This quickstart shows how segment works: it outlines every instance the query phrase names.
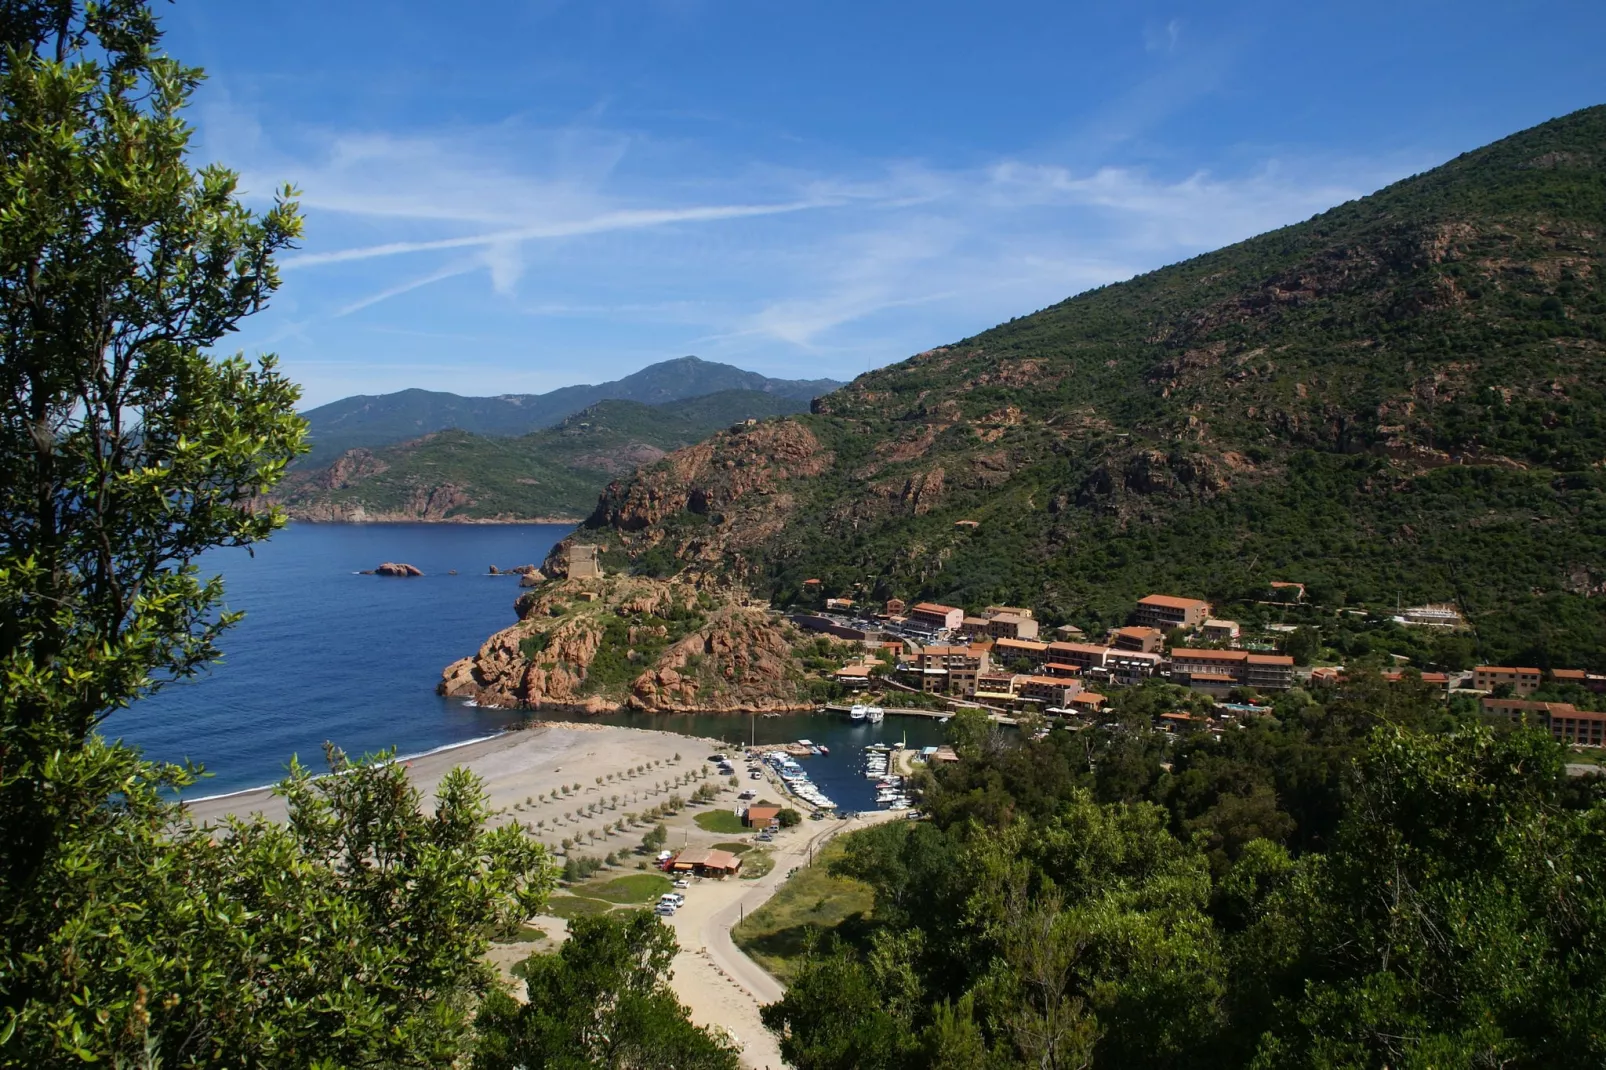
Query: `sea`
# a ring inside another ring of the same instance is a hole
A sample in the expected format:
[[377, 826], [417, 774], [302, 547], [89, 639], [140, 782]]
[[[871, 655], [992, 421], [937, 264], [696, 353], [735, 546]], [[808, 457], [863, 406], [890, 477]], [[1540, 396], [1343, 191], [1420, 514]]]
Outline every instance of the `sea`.
[[[254, 548], [209, 551], [199, 562], [204, 573], [224, 576], [226, 608], [245, 614], [220, 640], [224, 660], [193, 679], [176, 682], [106, 719], [102, 733], [140, 747], [151, 759], [193, 762], [205, 768], [205, 779], [184, 793], [190, 798], [234, 792], [281, 780], [293, 755], [314, 771], [322, 770], [326, 741], [354, 755], [392, 751], [403, 757], [427, 753], [494, 736], [526, 715], [480, 708], [434, 693], [443, 666], [474, 652], [493, 632], [516, 622], [517, 576], [491, 576], [488, 569], [538, 563], [571, 529], [565, 526], [466, 524], [293, 524]], [[937, 744], [944, 728], [931, 718], [890, 716], [878, 726], [821, 713], [777, 716], [612, 714], [598, 716], [541, 711], [542, 718], [580, 720], [760, 744], [810, 739], [830, 752], [804, 761], [813, 781], [842, 808], [867, 809], [873, 806], [874, 788], [862, 775], [864, 746], [874, 743]], [[361, 574], [388, 560], [416, 565], [425, 575], [403, 579]]]

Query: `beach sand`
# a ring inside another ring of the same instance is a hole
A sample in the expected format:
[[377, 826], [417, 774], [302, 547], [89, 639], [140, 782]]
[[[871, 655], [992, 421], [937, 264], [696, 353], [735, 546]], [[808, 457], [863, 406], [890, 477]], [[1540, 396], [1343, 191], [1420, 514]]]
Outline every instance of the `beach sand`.
[[[557, 722], [517, 731], [403, 760], [413, 784], [430, 797], [447, 772], [462, 765], [483, 779], [492, 807], [502, 812], [494, 823], [516, 820], [527, 825], [544, 822], [537, 835], [549, 842], [580, 835], [618, 818], [631, 808], [643, 810], [668, 798], [668, 790], [656, 791], [656, 785], [702, 767], [707, 757], [728, 745], [677, 734], [581, 723]], [[253, 790], [191, 801], [186, 806], [192, 820], [201, 824], [218, 822], [225, 817], [260, 813], [274, 821], [286, 818], [284, 802], [267, 787]], [[600, 803], [599, 813], [582, 817], [579, 812]], [[571, 794], [560, 793], [563, 785], [572, 786]], [[613, 796], [620, 796], [616, 811]]]
[[[721, 741], [646, 730], [561, 721], [420, 756], [406, 761], [411, 781], [428, 797], [448, 770], [463, 765], [481, 777], [497, 814], [492, 823], [521, 822], [551, 847], [567, 839], [586, 838], [572, 853], [593, 858], [638, 845], [646, 825], [609, 833], [606, 828], [627, 815], [658, 805], [676, 792], [687, 798], [700, 779], [675, 788], [674, 779], [701, 772], [711, 754], [729, 751]], [[793, 867], [807, 864], [811, 854], [831, 836], [895, 816], [877, 813], [852, 822], [807, 823], [782, 833], [770, 847], [776, 870], [759, 880], [694, 880], [686, 907], [670, 920], [682, 948], [673, 965], [672, 987], [698, 1024], [723, 1026], [742, 1040], [742, 1064], [755, 1070], [782, 1067], [776, 1039], [763, 1028], [758, 1008], [780, 997], [782, 986], [733, 946], [728, 928], [773, 895]], [[189, 803], [190, 816], [200, 824], [257, 812], [277, 821], [285, 817], [284, 801], [260, 789]], [[496, 946], [489, 956], [507, 980], [510, 967], [532, 951], [551, 952], [564, 940], [566, 922], [553, 916], [530, 919], [549, 937], [538, 942]], [[695, 825], [694, 815], [711, 807], [689, 808], [668, 821], [670, 848], [735, 840], [751, 843], [751, 835], [712, 834]], [[727, 789], [714, 807], [734, 807], [735, 790]], [[762, 787], [773, 797], [779, 785], [770, 776]], [[726, 786], [716, 774], [707, 781]]]

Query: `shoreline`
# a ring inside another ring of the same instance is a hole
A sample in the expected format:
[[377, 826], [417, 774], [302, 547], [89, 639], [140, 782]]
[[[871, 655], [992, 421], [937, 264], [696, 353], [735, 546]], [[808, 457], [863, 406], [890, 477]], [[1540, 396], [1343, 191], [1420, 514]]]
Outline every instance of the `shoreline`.
[[578, 526], [584, 522], [585, 517], [487, 518], [463, 517], [424, 518], [416, 517], [395, 517], [379, 516], [354, 519], [314, 518], [291, 513], [286, 515], [291, 523], [326, 525], [440, 524], [482, 525]]
[[[424, 751], [411, 754], [398, 754], [384, 764], [406, 763], [422, 758], [494, 740], [504, 735], [525, 729], [506, 728], [492, 734], [458, 742], [447, 744]], [[185, 799], [186, 804], [194, 803], [213, 802], [259, 792], [271, 792], [281, 781]], [[315, 775], [314, 779], [331, 774], [321, 773]]]
[[[413, 787], [426, 797], [424, 806], [450, 770], [462, 767], [479, 778], [494, 812], [493, 825], [513, 818], [507, 811], [536, 793], [550, 791], [562, 781], [579, 784], [571, 798], [576, 802], [601, 800], [596, 778], [616, 779], [623, 789], [625, 768], [651, 762], [668, 769], [672, 754], [696, 754], [702, 746], [723, 747], [719, 740], [657, 730], [564, 721], [538, 723], [530, 728], [506, 730], [478, 739], [451, 744], [409, 757], [398, 756], [391, 761], [402, 764]], [[287, 818], [286, 800], [274, 794], [274, 784], [203, 797], [180, 797], [187, 819], [196, 825], [217, 824], [228, 818], [258, 814], [277, 822]]]

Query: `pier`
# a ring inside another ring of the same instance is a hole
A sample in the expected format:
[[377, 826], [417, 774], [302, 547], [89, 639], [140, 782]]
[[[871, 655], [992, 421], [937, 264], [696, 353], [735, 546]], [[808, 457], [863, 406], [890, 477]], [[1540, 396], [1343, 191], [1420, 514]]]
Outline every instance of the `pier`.
[[[882, 706], [883, 712], [888, 715], [915, 716], [941, 720], [950, 719], [957, 710], [936, 710]], [[964, 707], [985, 710], [990, 720], [998, 724], [1013, 726], [1017, 723], [1015, 718], [987, 707], [977, 706]], [[826, 704], [821, 707], [821, 712], [848, 715], [851, 711], [851, 705]]]

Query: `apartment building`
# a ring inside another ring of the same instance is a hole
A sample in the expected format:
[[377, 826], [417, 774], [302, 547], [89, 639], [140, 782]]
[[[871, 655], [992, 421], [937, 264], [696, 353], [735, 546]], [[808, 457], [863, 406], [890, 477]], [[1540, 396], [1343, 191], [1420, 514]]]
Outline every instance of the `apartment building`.
[[916, 623], [935, 630], [953, 630], [961, 627], [964, 617], [963, 609], [934, 603], [923, 602], [915, 605], [909, 611], [909, 618]]
[[1034, 665], [1041, 665], [1048, 660], [1049, 644], [1027, 640], [1000, 638], [994, 643], [992, 655], [995, 661], [1006, 664], [1018, 658], [1022, 658]]
[[1245, 660], [1245, 682], [1251, 687], [1261, 690], [1289, 690], [1293, 685], [1294, 660], [1291, 656], [1281, 655], [1256, 654], [1250, 653]]
[[1287, 690], [1293, 686], [1293, 658], [1285, 655], [1253, 654], [1246, 651], [1185, 648], [1174, 648], [1171, 654], [1173, 680], [1205, 689], [1219, 689], [1224, 686], [1244, 685], [1263, 690]]
[[1055, 642], [1048, 644], [1047, 660], [1057, 663], [1075, 666], [1085, 673], [1093, 669], [1102, 669], [1111, 651], [1109, 647], [1093, 644], [1070, 642]]
[[1530, 695], [1542, 685], [1543, 675], [1540, 669], [1528, 667], [1478, 666], [1474, 669], [1474, 681], [1473, 685], [1476, 690], [1491, 691], [1502, 685], [1511, 686], [1513, 695], [1522, 696]]
[[918, 674], [922, 691], [929, 693], [947, 693], [968, 696], [975, 693], [977, 674], [990, 670], [990, 657], [987, 648], [969, 645], [931, 645], [910, 656], [909, 670]]
[[1201, 600], [1160, 594], [1151, 594], [1138, 601], [1134, 616], [1134, 623], [1166, 632], [1176, 628], [1197, 628], [1208, 618], [1211, 608], [1210, 604]]
[[1232, 642], [1240, 637], [1241, 631], [1239, 623], [1231, 620], [1210, 618], [1206, 620], [1201, 627], [1200, 632], [1204, 639], [1214, 642]]
[[1163, 656], [1156, 652], [1147, 652], [1111, 650], [1105, 659], [1104, 666], [1110, 680], [1117, 683], [1129, 685], [1138, 683], [1156, 674], [1163, 662]]
[[1069, 708], [1074, 697], [1082, 692], [1083, 688], [1080, 682], [1062, 678], [1034, 675], [1029, 675], [1020, 679], [1016, 686], [1016, 694], [1023, 699], [1039, 702], [1045, 706], [1061, 709]]
[[1501, 699], [1485, 696], [1481, 701], [1482, 711], [1487, 714], [1506, 717], [1514, 720], [1525, 719], [1545, 727], [1556, 740], [1573, 745], [1596, 747], [1606, 746], [1606, 713], [1579, 710], [1571, 704], [1528, 701], [1517, 699]]
[[1039, 623], [1030, 617], [1012, 613], [989, 614], [986, 620], [986, 633], [994, 637], [1012, 639], [1037, 640], [1039, 632]]
[[1006, 672], [992, 671], [978, 674], [976, 682], [976, 690], [973, 696], [977, 701], [1007, 702], [1015, 698], [1020, 681], [1026, 679], [1025, 675]]
[[1148, 653], [1161, 651], [1164, 640], [1164, 632], [1156, 628], [1141, 626], [1130, 626], [1114, 629], [1110, 634], [1110, 645], [1115, 649]]

